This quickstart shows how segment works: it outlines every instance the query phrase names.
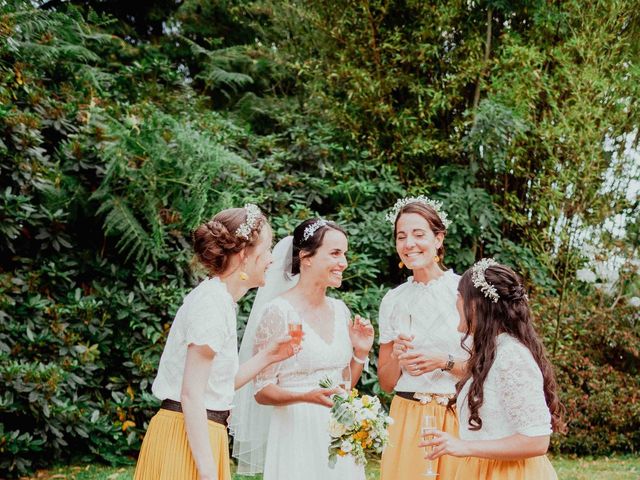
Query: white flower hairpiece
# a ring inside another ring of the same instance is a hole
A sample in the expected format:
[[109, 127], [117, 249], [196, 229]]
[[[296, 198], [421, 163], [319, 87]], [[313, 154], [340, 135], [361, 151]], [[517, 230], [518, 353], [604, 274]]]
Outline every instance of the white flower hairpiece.
[[398, 215], [401, 210], [410, 203], [420, 203], [432, 207], [442, 222], [445, 228], [449, 228], [450, 222], [446, 213], [443, 209], [443, 204], [439, 201], [430, 199], [422, 194], [416, 197], [408, 197], [397, 200], [391, 211], [387, 213], [385, 217], [390, 223], [395, 224]]
[[322, 227], [327, 225], [328, 223], [327, 221], [323, 219], [319, 219], [306, 227], [303, 233], [303, 237], [304, 241], [306, 241], [313, 236], [318, 229]]
[[249, 239], [252, 232], [255, 227], [257, 222], [261, 215], [261, 211], [256, 205], [252, 204], [245, 204], [244, 208], [246, 213], [246, 220], [239, 226], [235, 232], [236, 236], [243, 238], [247, 240]]
[[495, 304], [500, 298], [495, 286], [487, 282], [484, 273], [488, 267], [498, 265], [498, 263], [492, 258], [484, 258], [477, 262], [472, 268], [472, 282], [475, 287], [480, 289], [485, 297], [490, 299]]

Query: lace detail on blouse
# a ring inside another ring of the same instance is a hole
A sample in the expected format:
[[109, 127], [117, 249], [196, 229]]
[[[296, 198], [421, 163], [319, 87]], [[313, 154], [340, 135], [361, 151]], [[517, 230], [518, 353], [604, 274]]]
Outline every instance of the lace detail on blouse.
[[551, 417], [544, 395], [542, 374], [530, 351], [516, 339], [507, 334], [498, 335], [496, 357], [484, 384], [484, 400], [479, 412], [483, 422], [482, 428], [477, 431], [469, 430], [468, 392], [471, 384], [471, 379], [465, 384], [458, 399], [458, 410], [460, 418], [460, 436], [464, 439], [500, 439], [517, 433], [529, 436], [551, 435]]
[[[287, 331], [287, 314], [278, 308], [277, 303], [266, 306], [256, 332], [254, 343], [254, 355], [265, 348], [271, 340], [285, 335]], [[256, 376], [254, 384], [256, 392], [270, 384], [276, 384], [281, 362], [270, 365], [264, 369]]]

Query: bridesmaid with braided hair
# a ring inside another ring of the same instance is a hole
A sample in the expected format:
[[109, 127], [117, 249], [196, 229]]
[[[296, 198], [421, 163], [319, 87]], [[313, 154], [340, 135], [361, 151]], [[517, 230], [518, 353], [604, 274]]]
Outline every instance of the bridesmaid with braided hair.
[[490, 259], [483, 259], [463, 274], [459, 283], [457, 305], [460, 317], [460, 330], [473, 339], [465, 378], [457, 385], [457, 408], [460, 424], [459, 439], [439, 430], [427, 431], [421, 446], [434, 449], [426, 458], [435, 459], [445, 455], [463, 457], [455, 478], [460, 480], [473, 479], [483, 480], [494, 479], [522, 480], [527, 479], [557, 479], [557, 475], [546, 455], [552, 431], [562, 432], [566, 429], [562, 419], [564, 410], [559, 400], [552, 366], [546, 357], [543, 345], [535, 331], [526, 292], [518, 275], [510, 268]]
[[271, 262], [272, 231], [265, 217], [255, 205], [249, 204], [242, 208], [223, 210], [193, 232], [193, 245], [197, 259], [210, 275], [186, 296], [172, 324], [152, 388], [153, 395], [162, 401], [160, 409], [151, 420], [141, 448], [134, 476], [135, 480], [230, 480], [227, 422], [235, 390], [241, 387], [268, 366], [290, 357], [293, 353], [290, 337], [286, 336], [275, 340], [243, 364], [239, 366], [236, 330], [236, 303], [249, 289], [264, 285], [265, 272]]

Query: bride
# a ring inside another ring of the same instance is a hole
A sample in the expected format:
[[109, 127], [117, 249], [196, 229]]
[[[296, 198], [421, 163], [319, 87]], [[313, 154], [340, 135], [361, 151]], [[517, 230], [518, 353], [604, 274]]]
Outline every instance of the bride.
[[374, 331], [369, 321], [356, 315], [353, 321], [347, 307], [342, 301], [326, 296], [327, 287], [341, 287], [343, 271], [347, 268], [346, 254], [348, 243], [345, 231], [335, 223], [317, 218], [302, 222], [294, 231], [293, 236], [284, 239], [274, 248], [274, 261], [267, 274], [266, 285], [258, 292], [241, 346], [240, 356], [250, 356], [266, 347], [269, 341], [287, 332], [288, 324], [301, 323], [304, 332], [303, 347], [296, 356], [262, 372], [252, 385], [246, 387], [237, 395], [230, 426], [234, 439], [233, 455], [238, 459], [238, 474], [254, 474], [264, 471], [264, 480], [365, 480], [363, 466], [357, 466], [349, 456], [341, 457], [333, 469], [328, 466], [329, 426], [331, 397], [340, 390], [319, 388], [319, 381], [328, 376], [339, 381], [343, 372], [350, 370], [351, 386], [357, 383], [373, 343]]

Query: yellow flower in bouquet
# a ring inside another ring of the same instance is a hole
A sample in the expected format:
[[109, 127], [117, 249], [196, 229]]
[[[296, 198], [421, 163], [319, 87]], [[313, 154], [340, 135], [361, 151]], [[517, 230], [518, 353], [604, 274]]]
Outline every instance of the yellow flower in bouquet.
[[[328, 453], [330, 466], [334, 467], [338, 457], [349, 455], [353, 457], [356, 463], [360, 465], [367, 464], [367, 454], [380, 454], [388, 441], [387, 427], [393, 421], [382, 408], [378, 398], [365, 395], [359, 397], [356, 389], [352, 389], [346, 396], [336, 395], [332, 397], [334, 403], [331, 409], [331, 416], [328, 428], [331, 440]], [[320, 382], [320, 387], [331, 388], [335, 385], [330, 379], [326, 378]]]

